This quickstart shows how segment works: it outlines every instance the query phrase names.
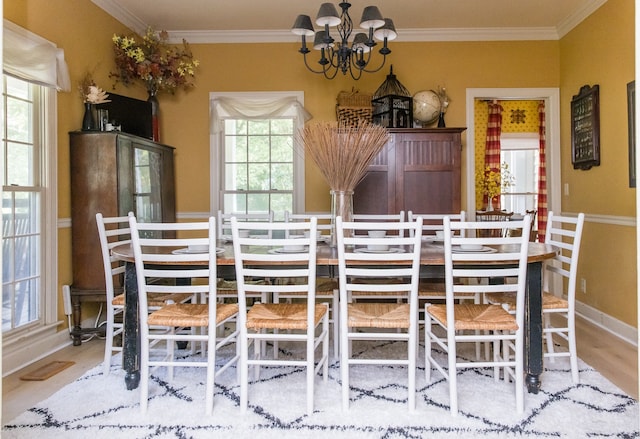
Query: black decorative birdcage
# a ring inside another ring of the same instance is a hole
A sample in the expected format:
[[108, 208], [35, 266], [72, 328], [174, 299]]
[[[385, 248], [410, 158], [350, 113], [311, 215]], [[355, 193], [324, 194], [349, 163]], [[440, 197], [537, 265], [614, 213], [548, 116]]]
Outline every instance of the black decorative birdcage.
[[373, 111], [372, 118], [373, 122], [388, 128], [411, 128], [413, 125], [413, 111], [412, 98], [409, 92], [397, 79], [393, 72], [393, 66], [391, 66], [390, 73], [386, 79], [376, 91], [372, 99]]

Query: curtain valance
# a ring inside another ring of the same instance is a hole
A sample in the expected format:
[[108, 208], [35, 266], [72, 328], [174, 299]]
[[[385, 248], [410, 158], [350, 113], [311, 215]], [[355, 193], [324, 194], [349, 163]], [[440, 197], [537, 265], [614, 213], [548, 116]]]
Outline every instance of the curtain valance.
[[290, 116], [291, 117], [296, 117], [304, 121], [310, 120], [312, 116], [294, 96], [280, 98], [276, 99], [252, 98], [242, 98], [224, 97], [220, 96], [211, 100], [210, 107], [212, 132], [217, 133], [221, 131], [223, 121], [227, 118], [250, 119], [266, 119]]
[[70, 82], [68, 70], [64, 57], [64, 50], [57, 47], [52, 43], [24, 29], [9, 21], [3, 20], [3, 71], [7, 74], [27, 81], [54, 88], [60, 91], [70, 91]]

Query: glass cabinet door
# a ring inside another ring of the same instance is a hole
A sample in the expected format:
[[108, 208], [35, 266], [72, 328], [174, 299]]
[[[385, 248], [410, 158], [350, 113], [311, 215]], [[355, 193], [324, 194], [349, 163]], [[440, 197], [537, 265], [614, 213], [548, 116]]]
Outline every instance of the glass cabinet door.
[[162, 217], [161, 190], [162, 186], [161, 177], [161, 153], [140, 147], [134, 147], [133, 152], [134, 187], [133, 193], [135, 210], [138, 221], [143, 222], [162, 222]]

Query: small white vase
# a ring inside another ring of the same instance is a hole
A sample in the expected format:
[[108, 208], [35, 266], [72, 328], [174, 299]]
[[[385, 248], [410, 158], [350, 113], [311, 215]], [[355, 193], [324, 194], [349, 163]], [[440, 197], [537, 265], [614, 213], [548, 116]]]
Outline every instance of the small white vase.
[[486, 211], [489, 212], [494, 210], [493, 202], [493, 198], [488, 198], [487, 206], [486, 207]]

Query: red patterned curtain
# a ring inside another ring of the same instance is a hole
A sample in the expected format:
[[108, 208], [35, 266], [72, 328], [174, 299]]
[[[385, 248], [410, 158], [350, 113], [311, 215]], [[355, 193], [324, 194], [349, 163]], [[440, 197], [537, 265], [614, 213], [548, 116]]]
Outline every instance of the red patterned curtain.
[[539, 123], [539, 172], [537, 216], [538, 232], [539, 241], [544, 243], [547, 221], [547, 190], [546, 167], [546, 136], [545, 113], [545, 105], [543, 100], [538, 105]]
[[[485, 151], [485, 169], [488, 167], [498, 170], [500, 169], [500, 156], [501, 146], [500, 142], [502, 119], [502, 114], [503, 108], [496, 100], [488, 104], [488, 120]], [[485, 195], [484, 203], [488, 202]]]

